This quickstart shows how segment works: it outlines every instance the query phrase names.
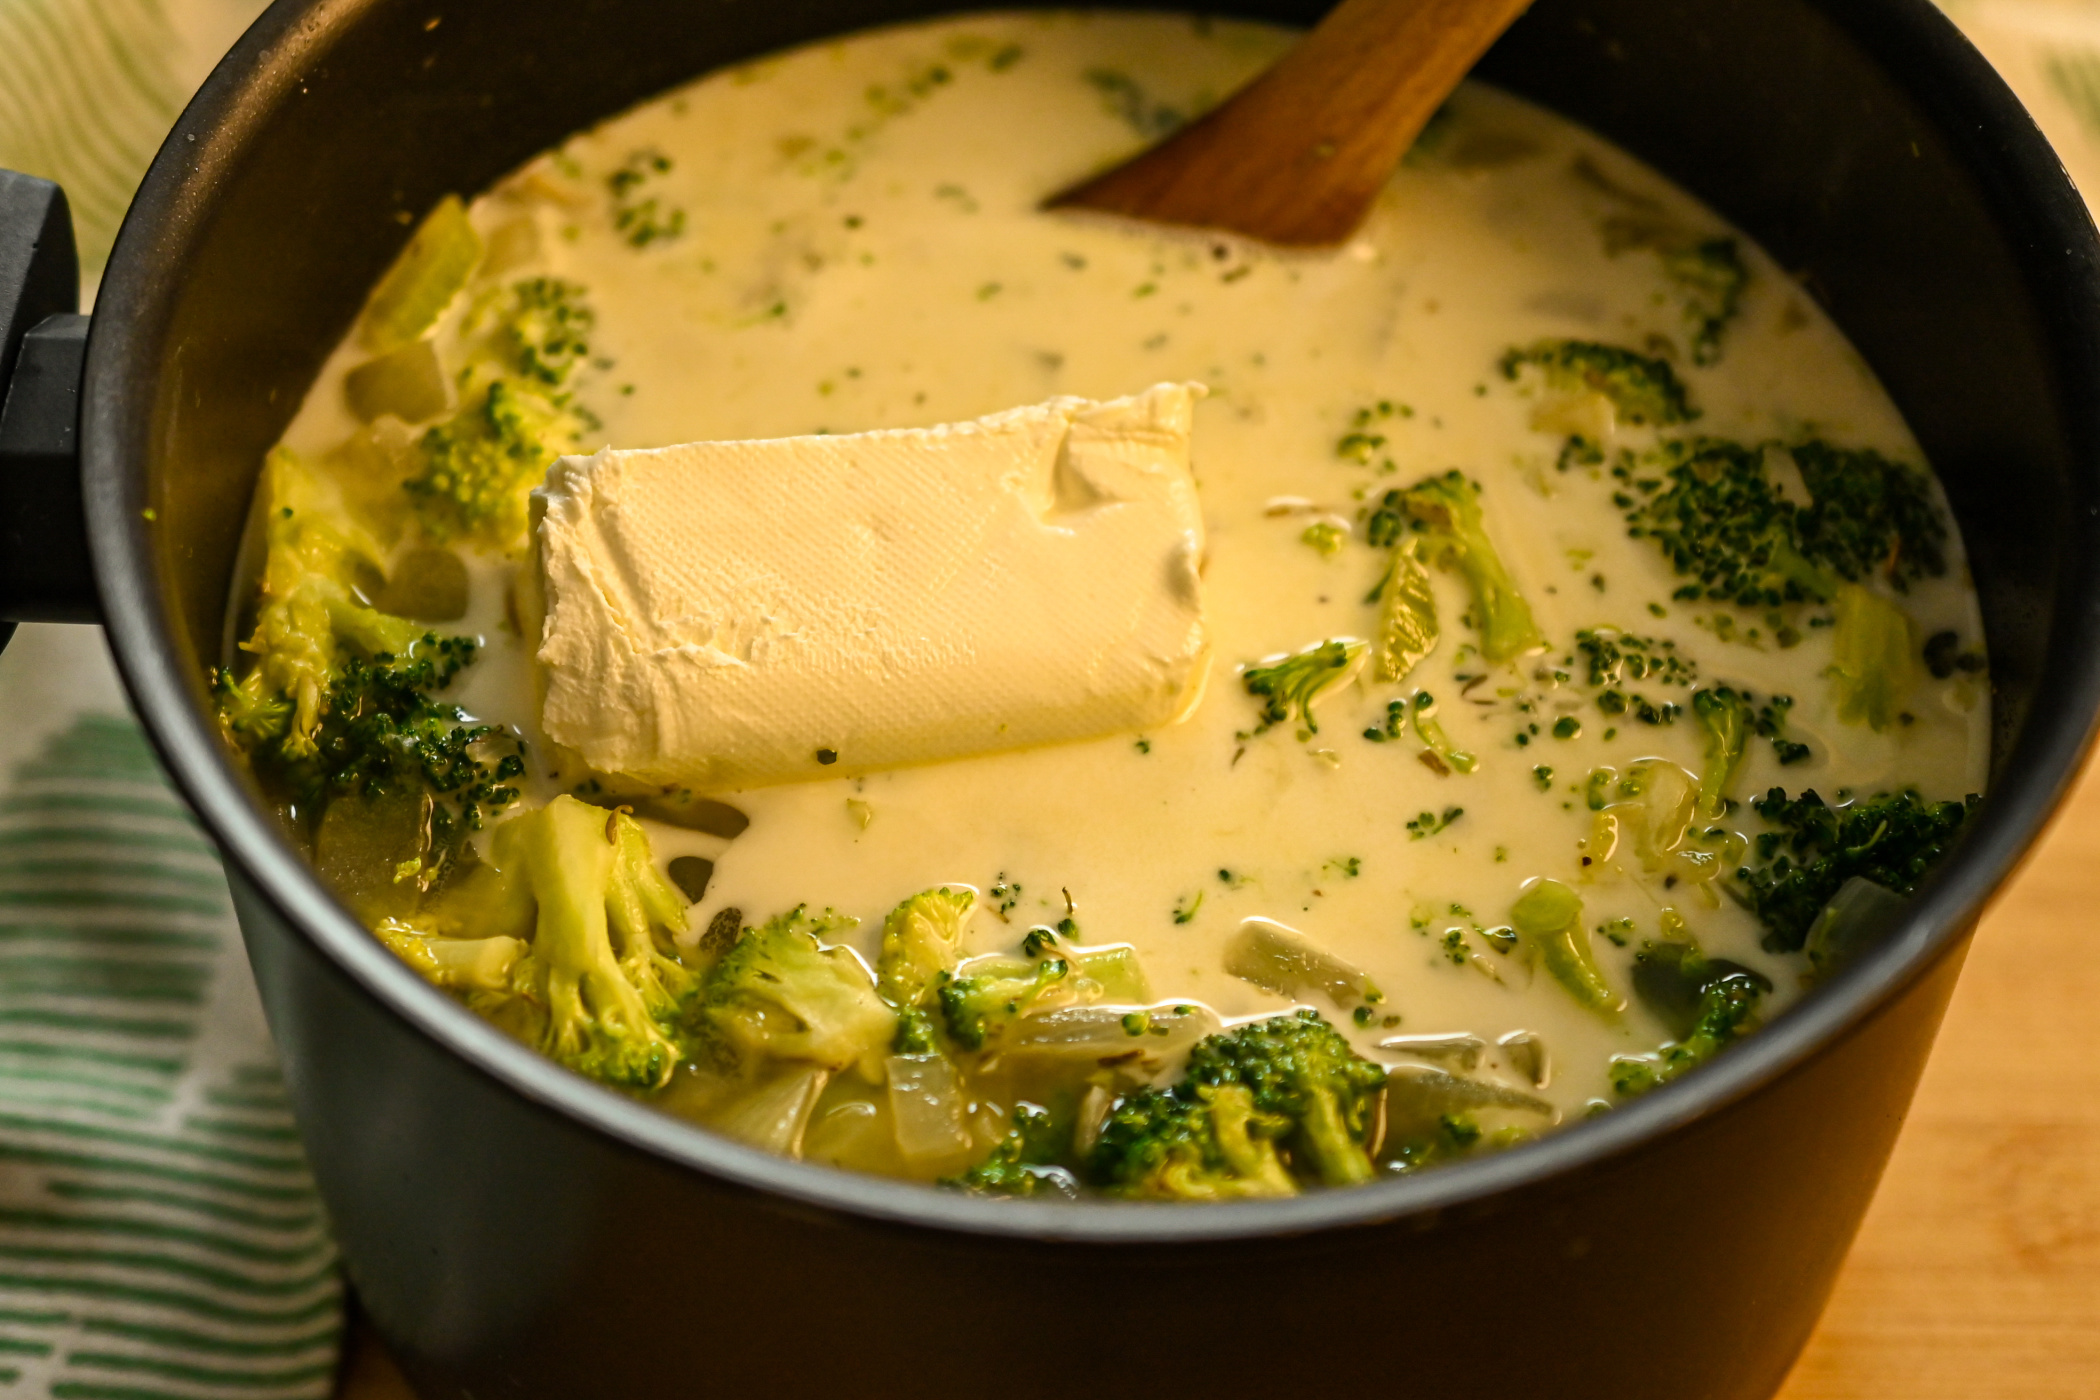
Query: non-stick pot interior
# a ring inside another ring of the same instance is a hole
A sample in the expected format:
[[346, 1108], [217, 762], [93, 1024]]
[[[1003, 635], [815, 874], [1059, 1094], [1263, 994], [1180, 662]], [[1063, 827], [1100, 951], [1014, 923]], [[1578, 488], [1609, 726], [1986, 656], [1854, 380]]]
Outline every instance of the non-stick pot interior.
[[[2093, 687], [2087, 653], [2096, 432], [2090, 408], [2069, 391], [2096, 375], [2089, 221], [2008, 93], [1923, 0], [1851, 0], [1825, 8], [1798, 0], [1542, 0], [1489, 57], [1484, 75], [1590, 125], [1656, 165], [1762, 241], [1834, 315], [1886, 383], [1945, 481], [1967, 540], [1985, 610], [1996, 693], [1995, 794], [1934, 925], [1944, 934], [1972, 910], [2036, 829], [2085, 739]], [[312, 885], [259, 820], [209, 808], [238, 801], [205, 716], [203, 679], [218, 658], [237, 537], [259, 462], [417, 215], [447, 191], [474, 191], [563, 136], [712, 67], [829, 34], [936, 12], [925, 0], [527, 0], [441, 8], [405, 0], [347, 0], [333, 5], [279, 4], [208, 86], [157, 163], [118, 245], [98, 311], [84, 430], [101, 578], [120, 657], [174, 766], [266, 891]], [[1283, 1], [1223, 7], [1238, 14], [1306, 24], [1320, 7]]]

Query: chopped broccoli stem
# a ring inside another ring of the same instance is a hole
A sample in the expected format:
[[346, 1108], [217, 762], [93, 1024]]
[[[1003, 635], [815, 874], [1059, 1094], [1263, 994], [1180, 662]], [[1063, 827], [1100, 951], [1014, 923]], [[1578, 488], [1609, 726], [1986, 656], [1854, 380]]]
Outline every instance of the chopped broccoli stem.
[[1504, 662], [1544, 644], [1529, 607], [1487, 533], [1477, 487], [1456, 470], [1427, 478], [1404, 491], [1387, 492], [1379, 510], [1390, 520], [1411, 522], [1428, 561], [1444, 568], [1456, 568], [1471, 593], [1470, 619], [1481, 636], [1481, 653], [1492, 662]]
[[1365, 642], [1330, 640], [1265, 666], [1247, 666], [1241, 676], [1247, 694], [1263, 702], [1256, 727], [1249, 734], [1259, 734], [1295, 716], [1301, 726], [1301, 737], [1319, 732], [1311, 707], [1320, 696], [1346, 678], [1365, 651]]
[[1902, 707], [1917, 679], [1915, 638], [1908, 618], [1895, 603], [1854, 583], [1840, 588], [1835, 602], [1831, 675], [1840, 721], [1866, 725], [1879, 732], [1902, 719]]
[[1568, 340], [1547, 340], [1506, 352], [1499, 365], [1505, 378], [1515, 382], [1527, 366], [1539, 369], [1550, 391], [1565, 394], [1595, 393], [1609, 400], [1618, 417], [1634, 425], [1662, 427], [1686, 423], [1699, 414], [1670, 364], [1609, 344]]
[[1548, 970], [1583, 1007], [1605, 1014], [1616, 1009], [1617, 999], [1594, 958], [1588, 933], [1583, 924], [1583, 902], [1572, 888], [1556, 880], [1541, 878], [1528, 885], [1511, 909], [1510, 923], [1521, 941], [1535, 948]]
[[1913, 789], [1831, 808], [1812, 790], [1792, 800], [1776, 786], [1751, 804], [1771, 829], [1757, 836], [1753, 845], [1756, 868], [1745, 866], [1735, 873], [1745, 901], [1765, 926], [1764, 947], [1773, 952], [1801, 951], [1819, 914], [1851, 877], [1867, 879], [1899, 896], [1908, 896], [1950, 849], [1966, 817], [1981, 799], [1972, 794], [1965, 802], [1926, 803]]
[[1729, 792], [1741, 774], [1748, 752], [1748, 744], [1755, 723], [1750, 702], [1741, 694], [1726, 685], [1693, 692], [1692, 709], [1702, 735], [1702, 757], [1699, 777], [1698, 796], [1699, 812], [1710, 819], [1721, 815], [1726, 809]]
[[369, 350], [382, 354], [417, 340], [436, 323], [466, 284], [482, 257], [482, 246], [459, 196], [448, 193], [432, 208], [373, 290], [360, 322], [360, 337]]

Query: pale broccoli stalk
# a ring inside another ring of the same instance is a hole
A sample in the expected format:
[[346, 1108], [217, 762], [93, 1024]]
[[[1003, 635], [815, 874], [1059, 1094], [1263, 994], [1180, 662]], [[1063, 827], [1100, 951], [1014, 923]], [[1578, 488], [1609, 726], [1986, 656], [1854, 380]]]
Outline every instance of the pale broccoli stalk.
[[1401, 509], [1423, 535], [1428, 557], [1440, 567], [1457, 569], [1471, 593], [1471, 621], [1480, 634], [1482, 654], [1491, 662], [1507, 661], [1545, 644], [1530, 610], [1487, 533], [1476, 486], [1455, 470], [1426, 479], [1387, 499]]
[[1594, 958], [1588, 933], [1582, 924], [1583, 902], [1571, 887], [1555, 880], [1541, 878], [1525, 889], [1511, 909], [1510, 922], [1521, 941], [1536, 949], [1549, 972], [1571, 993], [1579, 1004], [1593, 1011], [1608, 1013], [1616, 1009], [1617, 999]]
[[368, 656], [407, 656], [425, 633], [419, 624], [365, 607], [353, 594], [350, 581], [359, 567], [377, 572], [385, 558], [381, 545], [348, 517], [331, 483], [309, 462], [280, 445], [266, 459], [256, 507], [261, 516], [265, 550], [257, 623], [241, 649], [256, 658], [253, 669], [237, 681], [229, 670], [215, 676], [219, 713], [230, 740], [243, 749], [276, 740], [287, 759], [311, 758], [331, 683], [339, 674], [346, 644]]
[[1916, 679], [1916, 645], [1910, 621], [1896, 604], [1856, 583], [1839, 587], [1835, 601], [1831, 674], [1839, 720], [1881, 731], [1896, 723]]
[[1698, 808], [1709, 819], [1723, 814], [1730, 791], [1739, 777], [1747, 757], [1748, 743], [1756, 727], [1756, 718], [1749, 700], [1731, 688], [1725, 686], [1695, 691], [1691, 705], [1702, 736], [1702, 755], [1698, 791]]
[[975, 902], [971, 890], [943, 888], [928, 889], [901, 902], [885, 919], [877, 970], [877, 993], [900, 1014], [892, 1052], [900, 1054], [922, 1054], [936, 1051], [931, 1013], [939, 987], [951, 978], [957, 964], [964, 928]]
[[884, 1057], [897, 1031], [898, 1014], [881, 999], [866, 968], [850, 948], [826, 945], [820, 940], [852, 926], [853, 921], [834, 914], [813, 917], [801, 905], [754, 929], [747, 928], [705, 979], [696, 1008], [699, 1035], [717, 1063], [728, 1069], [754, 1072], [770, 1060], [800, 1061], [836, 1070], [855, 1065], [870, 1082], [882, 1081]]
[[646, 837], [630, 816], [597, 808], [565, 795], [537, 810], [498, 825], [490, 842], [492, 863], [505, 877], [527, 881], [536, 907], [532, 946], [512, 971], [512, 988], [545, 1012], [539, 1040], [542, 1051], [571, 1069], [608, 1083], [645, 1088], [662, 1087], [680, 1060], [680, 1048], [668, 1031], [694, 987], [692, 977], [659, 940], [659, 931], [674, 935], [686, 928], [686, 903], [653, 866]]

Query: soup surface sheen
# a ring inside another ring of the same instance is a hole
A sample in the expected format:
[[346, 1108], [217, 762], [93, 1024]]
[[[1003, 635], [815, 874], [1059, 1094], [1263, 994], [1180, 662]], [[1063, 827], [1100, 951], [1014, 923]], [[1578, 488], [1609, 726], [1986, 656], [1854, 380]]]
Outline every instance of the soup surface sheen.
[[[1838, 800], [1912, 788], [1933, 802], [1981, 791], [1988, 721], [1980, 619], [1951, 521], [1941, 571], [1910, 578], [1880, 560], [1859, 581], [1908, 617], [1915, 673], [1883, 727], [1840, 720], [1834, 607], [1813, 597], [1745, 606], [1699, 597], [1653, 539], [1629, 537], [1628, 513], [1669, 488], [1652, 455], [1661, 440], [1828, 446], [1923, 468], [1919, 450], [1871, 372], [1809, 298], [1758, 249], [1633, 159], [1557, 117], [1477, 83], [1458, 92], [1351, 243], [1333, 254], [1285, 255], [1216, 238], [1039, 212], [1044, 196], [1122, 159], [1230, 92], [1293, 42], [1273, 27], [1136, 14], [979, 15], [855, 36], [718, 72], [576, 137], [470, 204], [486, 253], [476, 286], [554, 277], [583, 289], [593, 324], [565, 388], [586, 415], [566, 451], [951, 423], [1061, 394], [1110, 399], [1161, 381], [1201, 381], [1193, 454], [1208, 545], [1202, 580], [1214, 657], [1204, 697], [1185, 721], [1142, 734], [717, 795], [751, 819], [734, 839], [645, 820], [659, 864], [690, 855], [714, 862], [687, 945], [726, 908], [753, 924], [800, 904], [860, 919], [848, 940], [872, 961], [885, 913], [914, 892], [945, 884], [978, 892], [966, 953], [1013, 952], [1028, 929], [1072, 918], [1085, 944], [1134, 946], [1155, 996], [1208, 1006], [1228, 1021], [1312, 1005], [1381, 1064], [1434, 1066], [1543, 1100], [1551, 1112], [1480, 1110], [1489, 1121], [1533, 1130], [1615, 1101], [1613, 1056], [1649, 1055], [1683, 1032], [1635, 990], [1642, 944], [1675, 936], [1769, 978], [1765, 1020], [1801, 994], [1808, 962], [1763, 946], [1760, 919], [1726, 890], [1763, 823], [1748, 801], [1776, 786]], [[1329, 640], [1373, 638], [1391, 551], [1370, 541], [1383, 494], [1455, 468], [1477, 485], [1489, 532], [1546, 645], [1498, 665], [1485, 660], [1465, 578], [1430, 563], [1441, 641], [1402, 683], [1379, 682], [1369, 666], [1266, 729], [1241, 671]], [[472, 715], [525, 736], [524, 807], [571, 789], [538, 737], [531, 650], [511, 611], [513, 574], [531, 563], [523, 537], [504, 549], [461, 547], [472, 583], [462, 631], [483, 645], [451, 694]], [[1705, 758], [1692, 692], [1728, 685], [1779, 725], [1751, 738], [1725, 813], [1672, 830], [1649, 852], [1627, 815], [1657, 783], [1690, 784]], [[1672, 367], [1697, 418], [1643, 427], [1593, 389], [1504, 359], [1544, 340], [1617, 346]], [[1370, 976], [1382, 1001], [1277, 994], [1227, 973], [1224, 950], [1251, 917], [1284, 924]], [[958, 1163], [904, 1161], [887, 1142], [884, 1091], [848, 1070], [829, 1080], [800, 1145], [808, 1158], [931, 1178]], [[1544, 877], [1570, 887], [1608, 992], [1588, 1007], [1508, 927], [1526, 883]], [[372, 353], [353, 334], [323, 372], [284, 441], [316, 459], [362, 435], [398, 445], [426, 429], [352, 414], [344, 378]], [[684, 1069], [656, 1101], [705, 1121], [725, 1113], [721, 1084]], [[1024, 1091], [978, 1080], [968, 1130], [987, 1149]], [[1780, 497], [1807, 509], [1811, 464], [1774, 447], [1760, 469]], [[440, 320], [433, 344], [450, 368], [475, 335], [472, 290]], [[1419, 691], [1433, 697], [1443, 743], [1404, 720]]]

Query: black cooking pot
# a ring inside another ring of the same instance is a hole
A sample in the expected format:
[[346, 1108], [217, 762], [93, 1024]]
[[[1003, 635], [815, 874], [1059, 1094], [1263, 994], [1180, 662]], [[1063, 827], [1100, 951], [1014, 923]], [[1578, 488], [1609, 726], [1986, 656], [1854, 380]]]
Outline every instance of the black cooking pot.
[[[214, 735], [203, 677], [218, 657], [235, 545], [259, 463], [416, 217], [446, 191], [472, 192], [567, 134], [705, 70], [788, 44], [938, 10], [920, 0], [283, 0], [240, 42], [186, 113], [147, 176], [111, 258], [92, 325], [71, 315], [71, 239], [50, 186], [0, 181], [0, 377], [15, 380], [0, 423], [1, 617], [101, 616], [145, 724], [221, 847], [311, 1159], [359, 1296], [426, 1397], [683, 1397], [701, 1394], [1068, 1396], [1084, 1392], [1744, 1400], [1770, 1394], [1809, 1334], [1897, 1133], [1980, 907], [2038, 833], [2078, 764], [2095, 716], [2100, 515], [2100, 251], [2084, 205], [2012, 94], [1926, 0], [1544, 0], [1489, 56], [1484, 75], [1598, 129], [1702, 196], [1796, 271], [1881, 375], [1944, 481], [1964, 532], [1988, 624], [1995, 706], [1991, 790], [1965, 842], [1886, 944], [1711, 1068], [1550, 1140], [1448, 1170], [1300, 1200], [1206, 1208], [986, 1201], [791, 1163], [728, 1143], [572, 1077], [466, 1013], [368, 938], [288, 845]], [[1251, 0], [1233, 12], [1310, 23], [1317, 5]]]

